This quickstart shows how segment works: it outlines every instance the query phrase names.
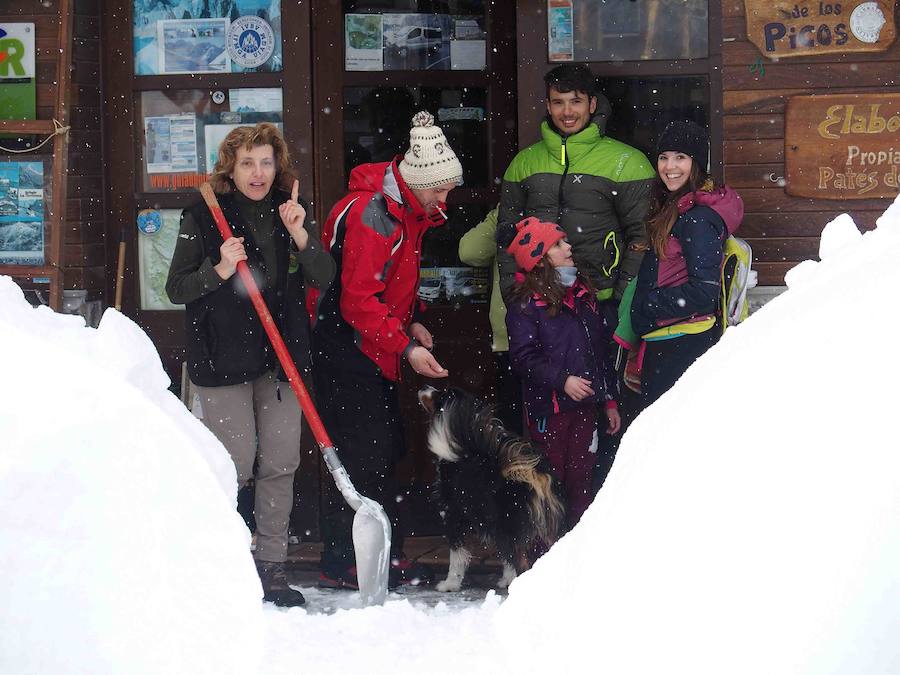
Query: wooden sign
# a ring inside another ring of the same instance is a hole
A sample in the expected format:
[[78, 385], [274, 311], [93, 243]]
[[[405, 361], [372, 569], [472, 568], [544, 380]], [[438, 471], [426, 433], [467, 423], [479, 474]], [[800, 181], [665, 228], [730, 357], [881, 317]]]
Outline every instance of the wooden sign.
[[859, 94], [796, 96], [789, 98], [786, 111], [785, 150], [786, 191], [789, 195], [829, 199], [847, 199], [894, 198], [900, 191], [900, 92], [882, 94]]
[[748, 39], [768, 58], [778, 58], [839, 53], [885, 51], [896, 38], [893, 0], [744, 0]]

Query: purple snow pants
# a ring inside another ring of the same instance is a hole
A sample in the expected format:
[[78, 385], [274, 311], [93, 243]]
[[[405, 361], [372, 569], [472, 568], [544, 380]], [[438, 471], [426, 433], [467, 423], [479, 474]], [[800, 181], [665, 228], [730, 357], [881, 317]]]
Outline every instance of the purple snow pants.
[[564, 489], [566, 500], [568, 530], [575, 526], [594, 498], [591, 489], [593, 467], [596, 459], [597, 443], [595, 436], [598, 432], [598, 406], [593, 401], [575, 409], [555, 414], [548, 417], [528, 420], [528, 426], [531, 439], [544, 451]]

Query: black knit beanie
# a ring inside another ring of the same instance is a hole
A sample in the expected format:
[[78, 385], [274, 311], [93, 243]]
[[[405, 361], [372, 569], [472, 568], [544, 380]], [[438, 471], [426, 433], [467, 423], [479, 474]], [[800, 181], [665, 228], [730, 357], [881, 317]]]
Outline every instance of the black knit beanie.
[[670, 151], [680, 152], [690, 156], [703, 172], [707, 172], [709, 153], [709, 137], [707, 131], [693, 121], [682, 120], [669, 122], [656, 144], [656, 158], [663, 152]]

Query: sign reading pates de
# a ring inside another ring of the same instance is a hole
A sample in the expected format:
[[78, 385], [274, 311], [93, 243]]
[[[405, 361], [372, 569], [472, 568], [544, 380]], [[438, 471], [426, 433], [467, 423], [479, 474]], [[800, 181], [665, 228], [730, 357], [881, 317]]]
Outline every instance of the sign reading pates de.
[[900, 192], [900, 92], [883, 94], [864, 94], [797, 96], [789, 98], [786, 111], [785, 150], [786, 190], [789, 195], [830, 199], [865, 199], [886, 197], [893, 198]]
[[744, 0], [748, 39], [768, 58], [777, 58], [840, 53], [882, 51], [888, 48], [896, 36], [893, 0]]

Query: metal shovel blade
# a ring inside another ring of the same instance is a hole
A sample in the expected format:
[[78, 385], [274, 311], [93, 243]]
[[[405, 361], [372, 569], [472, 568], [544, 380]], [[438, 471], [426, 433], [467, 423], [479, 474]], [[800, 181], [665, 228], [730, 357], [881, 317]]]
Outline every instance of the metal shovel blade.
[[390, 522], [382, 506], [373, 500], [360, 494], [353, 485], [333, 446], [322, 448], [323, 458], [339, 490], [347, 503], [355, 512], [352, 528], [352, 536], [356, 558], [357, 580], [362, 606], [378, 605], [383, 604], [387, 596], [390, 555], [391, 529]]
[[362, 606], [379, 605], [383, 604], [387, 596], [390, 555], [391, 525], [382, 506], [369, 498], [360, 496], [362, 503], [356, 511], [353, 522], [352, 533], [356, 561], [357, 579]]

